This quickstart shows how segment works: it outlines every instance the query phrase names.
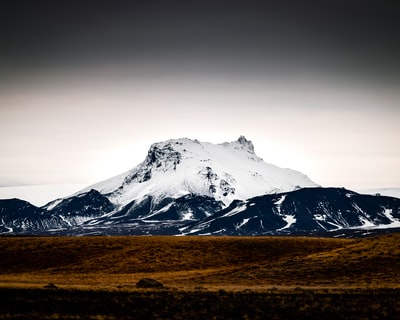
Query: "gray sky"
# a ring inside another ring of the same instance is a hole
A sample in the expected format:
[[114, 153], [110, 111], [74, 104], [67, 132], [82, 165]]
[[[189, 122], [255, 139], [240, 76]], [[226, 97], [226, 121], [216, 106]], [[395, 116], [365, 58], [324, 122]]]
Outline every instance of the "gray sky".
[[234, 140], [243, 134], [254, 143], [256, 153], [268, 162], [302, 171], [316, 182], [326, 186], [345, 186], [351, 188], [364, 188], [400, 186], [400, 107], [400, 46], [396, 32], [398, 8], [382, 4], [376, 8], [364, 1], [362, 7], [352, 6], [351, 2], [289, 1], [195, 1], [100, 2], [86, 2], [85, 6], [70, 1], [44, 2], [15, 6], [4, 9], [1, 28], [2, 48], [0, 55], [0, 185], [80, 183], [93, 183], [130, 169], [143, 160], [151, 143], [172, 138], [187, 137], [217, 143]]

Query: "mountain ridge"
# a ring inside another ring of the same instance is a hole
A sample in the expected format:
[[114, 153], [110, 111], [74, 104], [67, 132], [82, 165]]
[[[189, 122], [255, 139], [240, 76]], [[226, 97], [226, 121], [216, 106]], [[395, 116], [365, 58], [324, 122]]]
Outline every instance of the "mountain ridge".
[[400, 226], [400, 199], [375, 195], [365, 195], [343, 188], [322, 188], [298, 171], [282, 168], [265, 162], [255, 154], [253, 143], [241, 135], [237, 141], [214, 144], [185, 138], [168, 140], [151, 145], [144, 160], [131, 170], [83, 189], [68, 197], [54, 200], [39, 208], [21, 200], [0, 200], [0, 234], [89, 235], [257, 235], [299, 234], [308, 235], [320, 234], [336, 236], [363, 236], [374, 230], [397, 230]]

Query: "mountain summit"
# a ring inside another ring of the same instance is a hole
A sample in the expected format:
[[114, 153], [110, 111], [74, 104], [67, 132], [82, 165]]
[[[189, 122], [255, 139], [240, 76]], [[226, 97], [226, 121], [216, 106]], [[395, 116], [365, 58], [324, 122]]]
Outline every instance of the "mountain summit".
[[151, 196], [154, 202], [158, 202], [165, 198], [178, 198], [185, 195], [191, 194], [210, 197], [227, 205], [236, 199], [243, 200], [256, 196], [278, 192], [291, 191], [301, 187], [316, 187], [317, 185], [302, 173], [289, 169], [284, 169], [265, 162], [255, 154], [253, 143], [241, 135], [237, 141], [216, 144], [183, 138], [179, 139], [173, 139], [152, 144], [144, 161], [129, 171], [112, 178], [93, 185], [81, 192], [86, 192], [91, 189], [97, 190], [118, 206], [124, 205], [134, 200], [138, 200], [145, 196]]
[[284, 169], [265, 162], [255, 154], [253, 143], [241, 135], [237, 141], [215, 144], [183, 138], [156, 143], [151, 146], [143, 162], [127, 172], [89, 187], [67, 198], [55, 200], [40, 208], [18, 199], [0, 200], [0, 234], [77, 235], [262, 235], [285, 234], [321, 235], [348, 237], [369, 235], [373, 233], [400, 231], [400, 199], [375, 195], [364, 195], [342, 188], [320, 188], [302, 173], [289, 169]]

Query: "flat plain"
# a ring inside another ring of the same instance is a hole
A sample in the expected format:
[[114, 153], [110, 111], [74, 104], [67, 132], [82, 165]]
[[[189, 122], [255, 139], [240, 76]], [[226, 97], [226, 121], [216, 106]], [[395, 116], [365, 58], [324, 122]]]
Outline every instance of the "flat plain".
[[[360, 239], [344, 239], [301, 237], [112, 237], [0, 237], [0, 318], [29, 318], [158, 319], [316, 319], [326, 318], [345, 319], [400, 319], [400, 283], [398, 276], [400, 269], [400, 233]], [[163, 288], [137, 288], [136, 283], [143, 278], [151, 278], [163, 283]]]

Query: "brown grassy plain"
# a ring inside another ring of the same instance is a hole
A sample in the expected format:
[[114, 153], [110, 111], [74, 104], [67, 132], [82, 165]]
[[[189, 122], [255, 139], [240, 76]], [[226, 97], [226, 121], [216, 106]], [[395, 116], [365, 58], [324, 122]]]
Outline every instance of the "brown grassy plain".
[[[60, 292], [101, 292], [114, 295], [135, 294], [143, 297], [151, 294], [153, 300], [159, 295], [187, 297], [191, 295], [205, 299], [209, 294], [212, 302], [232, 294], [230, 302], [237, 298], [252, 295], [251, 302], [268, 297], [286, 296], [284, 306], [289, 296], [298, 303], [309, 296], [321, 295], [326, 299], [335, 299], [328, 295], [347, 295], [362, 297], [368, 296], [367, 303], [379, 301], [378, 297], [390, 297], [390, 305], [385, 307], [385, 313], [381, 313], [381, 305], [374, 307], [381, 320], [385, 315], [400, 316], [400, 305], [396, 302], [400, 291], [398, 276], [400, 269], [400, 233], [383, 236], [355, 240], [295, 237], [14, 237], [0, 237], [0, 291], [4, 294], [14, 294], [18, 297], [29, 291], [42, 292], [52, 291], [43, 287], [50, 283], [55, 284]], [[165, 285], [165, 289], [136, 289], [136, 282], [144, 277], [154, 278]], [[0, 313], [0, 318], [14, 317], [15, 311], [11, 306], [8, 313]], [[328, 302], [324, 302], [323, 312], [332, 312]], [[311, 305], [320, 310], [313, 298]], [[167, 315], [158, 318], [180, 318]], [[57, 318], [56, 314], [47, 314], [51, 318]], [[266, 313], [261, 313], [258, 318], [264, 317]], [[297, 305], [296, 312], [301, 311]], [[368, 312], [369, 317], [375, 313]]]

